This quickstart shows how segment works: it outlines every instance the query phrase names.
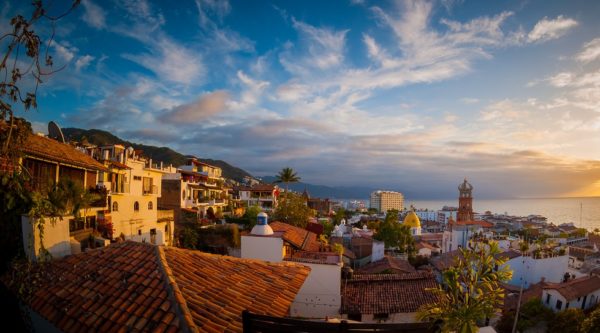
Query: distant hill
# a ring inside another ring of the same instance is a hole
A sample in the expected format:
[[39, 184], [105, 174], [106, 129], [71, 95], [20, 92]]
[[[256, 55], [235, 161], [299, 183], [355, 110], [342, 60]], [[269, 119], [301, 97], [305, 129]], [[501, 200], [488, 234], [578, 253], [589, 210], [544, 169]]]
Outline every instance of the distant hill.
[[[123, 140], [109, 132], [96, 129], [63, 128], [63, 133], [66, 139], [70, 141], [87, 142], [96, 145], [103, 145], [120, 144], [126, 147], [130, 146], [134, 148], [143, 150], [145, 156], [152, 158], [153, 161], [162, 162], [165, 164], [171, 164], [175, 166], [183, 165], [189, 157], [194, 157], [196, 156], [184, 155], [168, 147], [159, 147], [135, 143]], [[223, 177], [239, 181], [241, 181], [245, 176], [252, 177], [249, 173], [224, 161], [220, 160], [207, 159], [197, 158], [201, 161], [221, 168], [223, 172]]]
[[[310, 183], [299, 182], [297, 183], [290, 183], [289, 188], [294, 191], [302, 193], [306, 189], [311, 197], [341, 199], [365, 199], [369, 198], [370, 194], [374, 189], [363, 187], [333, 187], [321, 185], [310, 184]], [[276, 177], [274, 176], [259, 177], [264, 183], [271, 183], [275, 181]], [[280, 184], [281, 187], [285, 187], [285, 184]]]

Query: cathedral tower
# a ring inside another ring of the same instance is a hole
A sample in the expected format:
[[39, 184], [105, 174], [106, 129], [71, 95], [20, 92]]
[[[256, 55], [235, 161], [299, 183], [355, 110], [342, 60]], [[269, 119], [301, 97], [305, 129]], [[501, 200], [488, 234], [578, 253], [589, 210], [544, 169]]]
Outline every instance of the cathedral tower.
[[466, 177], [464, 182], [458, 186], [459, 194], [459, 206], [457, 216], [457, 221], [473, 221], [474, 215], [473, 217], [472, 199], [473, 201], [472, 194], [473, 186], [467, 182]]

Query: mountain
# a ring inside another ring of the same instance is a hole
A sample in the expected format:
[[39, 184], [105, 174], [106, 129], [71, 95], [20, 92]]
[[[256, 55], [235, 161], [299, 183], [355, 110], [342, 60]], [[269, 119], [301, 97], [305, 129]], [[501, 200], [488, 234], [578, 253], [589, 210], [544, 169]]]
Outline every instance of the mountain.
[[[143, 150], [145, 156], [149, 157], [154, 161], [177, 166], [183, 165], [189, 157], [194, 157], [196, 156], [184, 155], [168, 147], [159, 147], [135, 143], [123, 140], [109, 132], [96, 129], [63, 128], [62, 130], [66, 140], [70, 141], [87, 142], [96, 145], [103, 145], [120, 144], [126, 147], [130, 146], [136, 149]], [[249, 173], [242, 169], [231, 165], [225, 161], [219, 160], [197, 158], [202, 162], [222, 168], [223, 173], [223, 177], [235, 180], [240, 182], [245, 176], [252, 177]]]
[[[290, 190], [302, 193], [306, 189], [311, 197], [339, 199], [365, 199], [369, 198], [371, 192], [375, 190], [375, 189], [364, 187], [334, 187], [300, 182], [295, 183], [290, 183], [289, 186]], [[266, 176], [259, 179], [266, 183], [272, 183], [276, 180], [276, 176]], [[285, 184], [279, 184], [279, 186], [285, 188]]]

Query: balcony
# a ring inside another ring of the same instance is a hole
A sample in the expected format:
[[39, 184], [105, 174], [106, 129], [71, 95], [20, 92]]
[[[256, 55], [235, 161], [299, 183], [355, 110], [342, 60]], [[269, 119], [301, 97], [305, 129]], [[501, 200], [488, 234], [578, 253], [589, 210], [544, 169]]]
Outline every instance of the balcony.
[[151, 186], [143, 188], [143, 195], [154, 195], [158, 194], [158, 187], [155, 185], [151, 185]]
[[88, 192], [97, 196], [97, 200], [91, 203], [91, 207], [107, 207], [107, 202], [108, 192], [107, 188], [98, 186], [98, 187], [89, 189]]

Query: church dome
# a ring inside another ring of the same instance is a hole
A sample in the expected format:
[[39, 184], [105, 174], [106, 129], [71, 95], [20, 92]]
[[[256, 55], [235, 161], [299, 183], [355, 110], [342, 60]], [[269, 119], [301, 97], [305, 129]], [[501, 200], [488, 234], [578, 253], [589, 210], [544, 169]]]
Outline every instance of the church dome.
[[468, 182], [466, 178], [465, 178], [463, 183], [461, 183], [458, 187], [459, 191], [471, 191], [473, 190], [473, 186]]
[[408, 213], [404, 219], [403, 224], [409, 227], [414, 228], [421, 228], [420, 220], [416, 213], [412, 210], [408, 212]]

